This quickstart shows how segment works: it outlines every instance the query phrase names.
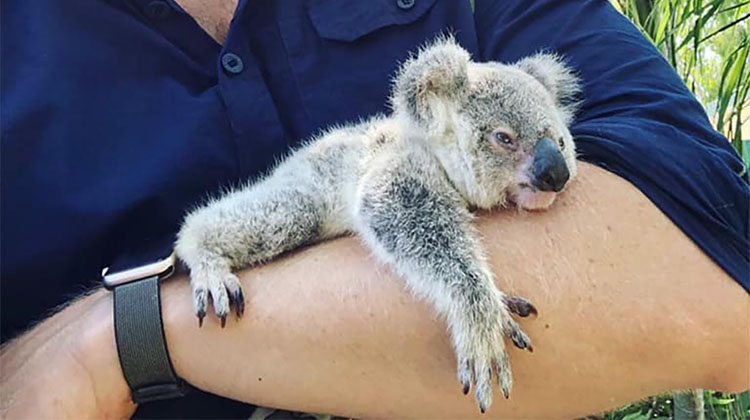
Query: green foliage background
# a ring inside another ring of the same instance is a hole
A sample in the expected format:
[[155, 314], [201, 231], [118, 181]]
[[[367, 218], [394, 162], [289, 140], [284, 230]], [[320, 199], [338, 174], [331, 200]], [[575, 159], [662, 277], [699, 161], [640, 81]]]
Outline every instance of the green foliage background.
[[743, 157], [746, 164], [750, 163], [750, 99], [748, 95], [750, 88], [750, 66], [748, 62], [750, 51], [750, 0], [612, 0], [613, 4], [635, 24], [657, 47], [682, 77], [686, 84], [704, 106], [717, 129], [724, 134]]
[[703, 412], [701, 418], [701, 413], [689, 413], [682, 407], [675, 405], [675, 394], [667, 394], [651, 397], [639, 402], [628, 405], [601, 416], [590, 416], [588, 420], [650, 420], [657, 419], [661, 420], [682, 419], [718, 419], [722, 420], [745, 419], [750, 419], [750, 391], [739, 394], [726, 394], [714, 391], [700, 390], [698, 394], [702, 398]]
[[[745, 161], [746, 166], [750, 165], [750, 99], [747, 94], [750, 89], [750, 0], [610, 0], [620, 11], [632, 20], [657, 47], [677, 71], [705, 108], [716, 128], [726, 136]], [[703, 412], [686, 415], [679, 406], [675, 408], [675, 395], [670, 394], [652, 397], [641, 402], [628, 405], [605, 415], [593, 417], [609, 420], [680, 419], [689, 418], [726, 419], [750, 419], [750, 392], [739, 394], [727, 394], [711, 391], [699, 391], [689, 398], [698, 406], [703, 403]]]

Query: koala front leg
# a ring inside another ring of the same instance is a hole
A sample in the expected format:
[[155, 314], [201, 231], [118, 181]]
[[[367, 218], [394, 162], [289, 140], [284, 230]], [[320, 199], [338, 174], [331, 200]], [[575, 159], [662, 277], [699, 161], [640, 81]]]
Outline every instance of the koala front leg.
[[482, 256], [480, 245], [470, 224], [471, 216], [454, 191], [436, 191], [436, 186], [427, 186], [422, 179], [389, 175], [364, 188], [358, 204], [358, 230], [377, 256], [395, 268], [415, 294], [428, 300], [447, 320], [457, 358], [459, 379], [466, 394], [473, 383], [476, 399], [482, 412], [488, 408], [492, 399], [492, 376], [494, 371], [503, 394], [508, 398], [512, 384], [512, 376], [503, 338], [509, 338], [518, 348], [532, 350], [530, 340], [511, 316], [511, 311], [523, 317], [537, 311], [527, 300], [506, 295], [497, 289], [492, 276]]
[[212, 298], [214, 309], [224, 327], [232, 303], [240, 317], [244, 310], [244, 298], [239, 281], [232, 270], [263, 262], [303, 244], [318, 240], [324, 208], [321, 197], [308, 182], [290, 174], [278, 173], [273, 177], [253, 186], [230, 193], [204, 207], [195, 210], [186, 217], [176, 243], [176, 253], [189, 267], [193, 292], [194, 310], [201, 326], [207, 309], [208, 297]]

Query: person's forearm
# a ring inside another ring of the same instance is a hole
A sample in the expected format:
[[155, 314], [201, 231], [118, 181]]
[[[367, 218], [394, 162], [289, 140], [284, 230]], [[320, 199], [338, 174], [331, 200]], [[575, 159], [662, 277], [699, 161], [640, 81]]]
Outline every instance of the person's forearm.
[[73, 418], [127, 418], [134, 412], [135, 406], [130, 399], [128, 388], [121, 373], [114, 342], [112, 318], [112, 299], [107, 291], [99, 290], [90, 295], [80, 298], [50, 318], [39, 324], [22, 336], [6, 345], [0, 353], [1, 384], [0, 401], [0, 418], [48, 418], [52, 419]]

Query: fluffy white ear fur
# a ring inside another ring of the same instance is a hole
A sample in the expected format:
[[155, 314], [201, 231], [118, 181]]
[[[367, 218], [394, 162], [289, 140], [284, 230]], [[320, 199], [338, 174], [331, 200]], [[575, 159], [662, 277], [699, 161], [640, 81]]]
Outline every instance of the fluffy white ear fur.
[[564, 60], [559, 55], [546, 53], [538, 53], [534, 55], [520, 60], [515, 65], [535, 78], [550, 91], [558, 106], [563, 112], [566, 125], [570, 123], [579, 105], [579, 95], [581, 91], [580, 81], [571, 68], [565, 64]]
[[430, 115], [430, 102], [434, 99], [456, 100], [467, 92], [468, 77], [467, 72], [470, 56], [468, 52], [460, 46], [452, 36], [443, 36], [425, 45], [402, 64], [394, 80], [391, 98], [391, 105], [396, 113], [406, 113], [418, 121], [422, 121]]

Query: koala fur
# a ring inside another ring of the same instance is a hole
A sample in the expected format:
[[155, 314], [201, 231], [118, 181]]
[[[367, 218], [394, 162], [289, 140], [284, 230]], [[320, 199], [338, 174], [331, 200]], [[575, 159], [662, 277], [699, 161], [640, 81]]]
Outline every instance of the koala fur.
[[450, 37], [441, 37], [404, 62], [394, 80], [391, 97], [392, 114], [372, 117], [359, 123], [332, 128], [315, 137], [285, 159], [266, 178], [230, 192], [187, 214], [176, 244], [177, 253], [190, 269], [195, 311], [201, 324], [211, 295], [215, 312], [223, 325], [232, 305], [240, 316], [245, 308], [240, 283], [232, 270], [262, 263], [288, 250], [346, 234], [358, 234], [378, 259], [394, 268], [415, 295], [428, 301], [447, 322], [457, 358], [458, 378], [466, 394], [472, 386], [482, 413], [491, 404], [493, 372], [506, 399], [513, 384], [504, 337], [520, 348], [532, 350], [530, 340], [510, 314], [526, 316], [537, 310], [525, 299], [507, 295], [497, 289], [472, 222], [471, 209], [488, 209], [513, 203], [521, 209], [545, 210], [576, 172], [575, 147], [567, 127], [576, 108], [572, 100], [578, 91], [577, 79], [558, 57], [541, 53], [509, 65], [495, 62], [477, 63]]

